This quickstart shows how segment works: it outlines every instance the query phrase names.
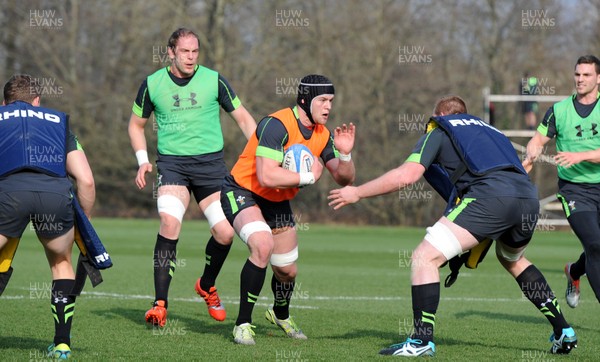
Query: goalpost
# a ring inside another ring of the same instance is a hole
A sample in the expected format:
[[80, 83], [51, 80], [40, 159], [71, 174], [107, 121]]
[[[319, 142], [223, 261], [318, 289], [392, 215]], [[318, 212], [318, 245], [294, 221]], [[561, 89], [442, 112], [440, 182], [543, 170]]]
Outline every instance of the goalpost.
[[[571, 95], [523, 95], [501, 94], [490, 94], [490, 89], [487, 87], [483, 89], [484, 107], [484, 116], [483, 120], [488, 124], [490, 121], [490, 103], [513, 102], [538, 102], [555, 103], [569, 97]], [[552, 226], [565, 226], [569, 225], [562, 212], [562, 207], [558, 201], [554, 193], [546, 197], [540, 199], [540, 210], [548, 212], [560, 213], [561, 217], [551, 218], [548, 217], [540, 218], [537, 224]], [[515, 150], [523, 154], [527, 151], [525, 146], [512, 140], [517, 138], [525, 139], [525, 143], [535, 134], [536, 130], [512, 129], [507, 130], [501, 130], [511, 141]], [[546, 164], [555, 165], [553, 158], [548, 155], [540, 155], [539, 160]]]

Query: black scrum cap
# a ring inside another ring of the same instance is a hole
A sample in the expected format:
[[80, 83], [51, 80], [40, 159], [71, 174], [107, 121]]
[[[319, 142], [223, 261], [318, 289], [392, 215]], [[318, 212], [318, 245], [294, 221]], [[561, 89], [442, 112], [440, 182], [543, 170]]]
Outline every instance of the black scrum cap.
[[312, 117], [312, 113], [311, 111], [313, 98], [323, 94], [335, 94], [333, 83], [325, 76], [315, 74], [311, 74], [302, 78], [298, 86], [297, 104], [303, 109], [312, 123], [315, 123]]

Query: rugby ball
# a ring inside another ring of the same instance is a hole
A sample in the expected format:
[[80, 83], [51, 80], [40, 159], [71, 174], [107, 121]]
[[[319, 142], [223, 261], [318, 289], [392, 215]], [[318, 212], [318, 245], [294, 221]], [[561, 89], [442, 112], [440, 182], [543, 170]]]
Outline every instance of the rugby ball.
[[292, 144], [289, 148], [285, 150], [283, 160], [281, 165], [284, 169], [300, 173], [311, 172], [314, 158], [309, 148], [304, 145], [300, 144]]

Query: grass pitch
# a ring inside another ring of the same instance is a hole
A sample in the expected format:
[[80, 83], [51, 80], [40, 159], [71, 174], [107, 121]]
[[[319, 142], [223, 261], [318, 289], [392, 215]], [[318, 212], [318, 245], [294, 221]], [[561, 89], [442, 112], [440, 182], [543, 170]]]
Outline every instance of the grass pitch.
[[[203, 271], [204, 249], [208, 236], [207, 224], [202, 221], [185, 221], [178, 248], [177, 270], [171, 285], [168, 324], [162, 330], [149, 327], [144, 324], [144, 314], [153, 299], [152, 256], [159, 220], [109, 219], [93, 219], [94, 224], [113, 259], [114, 267], [103, 272], [104, 282], [96, 288], [87, 283], [83, 294], [77, 299], [72, 332], [72, 348], [75, 359], [85, 361], [129, 360], [222, 361], [349, 361], [382, 360], [376, 352], [390, 344], [405, 340], [412, 327], [412, 312], [410, 291], [410, 258], [412, 250], [423, 237], [425, 230], [413, 228], [337, 226], [303, 223], [299, 229], [300, 256], [299, 273], [290, 312], [309, 339], [305, 341], [291, 340], [263, 317], [272, 300], [269, 270], [254, 316], [256, 346], [241, 346], [233, 344], [231, 335], [238, 308], [240, 270], [248, 255], [245, 245], [237, 237], [216, 285], [228, 311], [227, 321], [220, 323], [210, 318], [203, 300], [194, 293], [194, 283]], [[581, 251], [580, 243], [570, 231], [539, 229], [526, 254], [545, 275], [557, 295], [567, 319], [575, 327], [580, 346], [568, 357], [549, 355], [551, 327], [543, 315], [523, 297], [515, 281], [500, 267], [492, 250], [476, 271], [463, 268], [455, 285], [450, 288], [443, 288], [436, 320], [436, 360], [514, 361], [596, 360], [600, 335], [598, 305], [586, 279], [582, 280], [582, 301], [576, 309], [569, 308], [564, 299], [566, 280], [562, 270], [566, 261], [575, 261]], [[53, 324], [50, 309], [50, 274], [43, 252], [32, 231], [27, 230], [15, 257], [13, 277], [0, 300], [3, 331], [0, 336], [0, 360], [46, 360], [45, 349], [53, 337]], [[440, 271], [443, 279], [449, 272], [447, 266]]]

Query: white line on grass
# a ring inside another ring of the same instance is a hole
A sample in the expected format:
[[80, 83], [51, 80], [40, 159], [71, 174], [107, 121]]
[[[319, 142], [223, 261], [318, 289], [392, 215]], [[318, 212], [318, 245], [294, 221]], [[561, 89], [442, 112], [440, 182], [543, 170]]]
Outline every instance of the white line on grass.
[[[155, 297], [148, 295], [134, 295], [115, 293], [99, 292], [95, 292], [81, 292], [86, 297], [94, 298], [117, 299], [140, 299], [153, 300]], [[169, 301], [200, 303], [200, 302], [204, 303], [204, 300], [199, 298], [176, 298], [169, 298]], [[221, 298], [222, 301], [227, 304], [239, 304], [239, 298]], [[272, 304], [267, 302], [271, 299], [264, 297], [259, 297], [266, 302], [264, 303], [256, 303], [256, 305], [265, 306], [269, 306]], [[318, 309], [318, 307], [313, 306], [309, 306], [295, 305], [296, 308], [301, 309]]]
[[[319, 309], [315, 306], [303, 305], [298, 305], [298, 302], [313, 300], [320, 301], [335, 301], [339, 300], [352, 301], [402, 301], [411, 300], [411, 296], [311, 296], [307, 297], [293, 298], [295, 307], [303, 309]], [[81, 294], [89, 298], [96, 298], [134, 300], [140, 299], [151, 300], [155, 299], [150, 295], [128, 294], [88, 291], [83, 291]], [[524, 298], [494, 298], [472, 297], [442, 297], [441, 301], [478, 302], [490, 302], [494, 303], [503, 302], [515, 302], [513, 301], [523, 302], [527, 300]], [[169, 299], [175, 301], [196, 303], [204, 301], [197, 297], [195, 298], [171, 298]], [[221, 297], [222, 301], [228, 304], [239, 304], [239, 297]], [[5, 295], [0, 298], [5, 299], [24, 299], [26, 296], [18, 295]], [[269, 295], [258, 298], [265, 301], [264, 305], [268, 305], [272, 298]], [[15, 288], [13, 289], [29, 290], [29, 288]]]
[[23, 299], [26, 297], [22, 295], [7, 295], [5, 296], [0, 297], [0, 299], [15, 299], [13, 300], [19, 299]]
[[[295, 306], [298, 301], [308, 300], [329, 301], [341, 300], [354, 301], [398, 301], [411, 300], [411, 296], [403, 297], [388, 297], [366, 296], [312, 296], [307, 298], [305, 297], [295, 299]], [[96, 292], [82, 292], [82, 294], [100, 298], [129, 299], [153, 299], [153, 296], [145, 295], [132, 295], [116, 293]], [[517, 300], [520, 301], [525, 300], [522, 298], [518, 299], [504, 298], [486, 298], [464, 297], [442, 297], [441, 300], [450, 301], [486, 302], [508, 302]], [[172, 300], [186, 302], [199, 302], [204, 300], [197, 298], [169, 298]], [[221, 297], [221, 300], [230, 304], [239, 304], [239, 298], [225, 297]], [[259, 297], [260, 300], [271, 301], [270, 297], [265, 296], [263, 297]], [[315, 308], [317, 307], [302, 306], [305, 308]]]

